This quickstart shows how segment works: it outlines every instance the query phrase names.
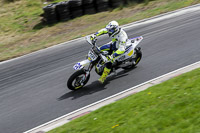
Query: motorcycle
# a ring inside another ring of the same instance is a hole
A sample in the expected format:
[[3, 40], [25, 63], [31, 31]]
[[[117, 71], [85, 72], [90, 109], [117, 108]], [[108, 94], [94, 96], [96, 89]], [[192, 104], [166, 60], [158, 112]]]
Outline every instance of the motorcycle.
[[[90, 78], [90, 73], [93, 68], [94, 67], [95, 67], [95, 71], [97, 74], [101, 76], [104, 70], [105, 64], [109, 61], [107, 57], [110, 55], [109, 51], [100, 51], [99, 47], [96, 44], [97, 39], [91, 40], [89, 35], [85, 37], [86, 41], [93, 47], [89, 50], [87, 57], [85, 58], [87, 59], [77, 63], [72, 67], [77, 71], [73, 73], [68, 80], [67, 85], [70, 90], [78, 90], [84, 87], [89, 80]], [[142, 55], [141, 48], [137, 45], [144, 39], [142, 38], [144, 37], [141, 36], [137, 37], [129, 39], [128, 40], [126, 44], [127, 45], [124, 54], [120, 55], [115, 61], [112, 66], [112, 68], [110, 74], [114, 72], [115, 74], [117, 69], [121, 68], [127, 70], [125, 69], [129, 69], [129, 70], [136, 67], [136, 66], [140, 61], [142, 57]]]

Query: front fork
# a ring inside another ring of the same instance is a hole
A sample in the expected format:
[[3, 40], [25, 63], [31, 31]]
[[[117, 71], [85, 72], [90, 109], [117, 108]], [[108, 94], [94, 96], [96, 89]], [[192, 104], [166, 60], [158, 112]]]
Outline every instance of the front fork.
[[84, 75], [80, 82], [82, 86], [85, 80], [86, 80], [89, 75], [91, 71], [94, 66], [93, 62], [92, 64], [91, 62], [88, 67], [88, 69], [84, 69], [86, 73], [85, 76]]

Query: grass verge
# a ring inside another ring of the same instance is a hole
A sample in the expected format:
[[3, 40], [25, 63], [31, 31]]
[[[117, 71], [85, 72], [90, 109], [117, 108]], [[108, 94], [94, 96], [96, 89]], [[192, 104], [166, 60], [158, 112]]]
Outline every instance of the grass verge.
[[117, 20], [120, 25], [147, 18], [167, 12], [171, 11], [188, 6], [200, 3], [200, 0], [155, 0], [148, 3], [140, 4], [132, 3], [125, 7], [116, 8], [116, 9], [96, 14], [90, 15], [86, 15], [66, 22], [62, 22], [52, 25], [43, 25], [40, 21], [41, 17], [40, 16], [43, 12], [41, 7], [45, 6], [41, 0], [22, 0], [18, 1], [8, 3], [3, 3], [0, 1], [0, 50], [0, 61], [2, 61], [19, 56], [60, 43], [84, 36], [95, 32], [101, 28], [105, 27], [108, 22], [112, 20]]
[[146, 90], [133, 95], [118, 101], [112, 104], [103, 107], [91, 113], [80, 118], [74, 120], [64, 125], [47, 133], [199, 133], [200, 131], [200, 79], [200, 68], [169, 80], [158, 85], [151, 87]]

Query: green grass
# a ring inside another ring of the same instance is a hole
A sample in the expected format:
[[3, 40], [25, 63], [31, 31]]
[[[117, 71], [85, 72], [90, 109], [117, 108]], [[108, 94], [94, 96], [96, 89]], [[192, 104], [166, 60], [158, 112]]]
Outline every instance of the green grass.
[[146, 90], [133, 95], [101, 108], [87, 115], [74, 120], [68, 123], [61, 127], [55, 129], [47, 133], [200, 133], [200, 73], [200, 69], [193, 70], [195, 71], [187, 73], [158, 85], [151, 87]]
[[[117, 20], [120, 25], [125, 24], [164, 13], [195, 4], [200, 3], [200, 0], [156, 0], [140, 4], [132, 3], [124, 7], [122, 6], [113, 10], [91, 15], [87, 15], [65, 22], [61, 22], [56, 24], [50, 25], [45, 25], [41, 23], [41, 18], [40, 16], [43, 12], [42, 7], [47, 6], [40, 0], [16, 0], [15, 2], [5, 3], [1, 1], [0, 2], [0, 61], [8, 60], [8, 59], [23, 55], [41, 49], [67, 41], [84, 36], [89, 34], [94, 33], [105, 26], [109, 21], [113, 20]], [[58, 2], [62, 0], [55, 0], [52, 2]], [[52, 41], [46, 41], [50, 39]]]

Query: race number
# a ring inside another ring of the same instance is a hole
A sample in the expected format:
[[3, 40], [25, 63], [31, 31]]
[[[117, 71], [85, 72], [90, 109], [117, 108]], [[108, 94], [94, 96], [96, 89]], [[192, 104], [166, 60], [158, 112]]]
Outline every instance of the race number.
[[91, 61], [93, 61], [97, 59], [97, 56], [91, 51], [89, 51], [88, 56], [89, 59], [90, 57]]
[[76, 63], [73, 68], [74, 68], [74, 70], [80, 69], [82, 66], [80, 63]]

